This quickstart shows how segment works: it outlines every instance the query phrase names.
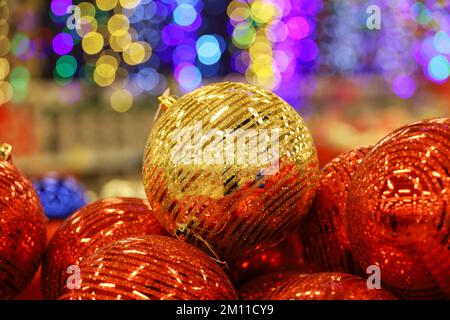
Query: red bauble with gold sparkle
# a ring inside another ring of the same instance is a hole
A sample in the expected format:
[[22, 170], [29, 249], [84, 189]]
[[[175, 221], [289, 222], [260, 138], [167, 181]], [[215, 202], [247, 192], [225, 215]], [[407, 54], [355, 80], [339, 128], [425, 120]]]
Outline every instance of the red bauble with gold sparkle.
[[277, 272], [269, 273], [265, 274], [247, 282], [237, 289], [239, 298], [245, 300], [267, 300], [270, 295], [286, 282], [290, 281], [290, 279], [295, 279], [298, 275], [303, 273], [289, 271], [285, 272]]
[[450, 120], [445, 118], [418, 122], [398, 129], [380, 141], [366, 157], [356, 171], [349, 192], [349, 198], [346, 216], [346, 225], [354, 256], [364, 270], [371, 265], [379, 265], [381, 272], [383, 285], [395, 294], [404, 298], [450, 298]]
[[0, 299], [12, 299], [21, 292], [32, 279], [39, 266], [46, 242], [46, 219], [38, 197], [30, 181], [11, 163], [10, 155], [11, 149], [9, 145], [0, 145]]
[[321, 171], [319, 182], [319, 186], [316, 192], [316, 196], [310, 211], [302, 222], [300, 233], [304, 244], [305, 258], [307, 262], [312, 264], [317, 272], [335, 271], [356, 274], [362, 274], [363, 273], [355, 262], [352, 255], [349, 241], [346, 232], [344, 218], [349, 187], [354, 173], [362, 160], [371, 148], [367, 147], [362, 147], [343, 154], [334, 159], [325, 166]]
[[49, 243], [45, 257], [42, 274], [42, 289], [45, 297], [49, 299], [56, 299], [67, 285], [67, 280], [76, 273], [73, 267], [67, 272], [70, 266], [77, 266], [88, 256], [100, 248], [115, 241], [133, 236], [149, 234], [162, 235], [167, 234], [154, 216], [154, 209], [150, 207], [146, 200], [135, 198], [110, 198], [95, 202], [84, 207], [72, 215], [62, 224]]
[[353, 275], [342, 273], [327, 273], [303, 274], [298, 274], [294, 275], [290, 274], [282, 281], [278, 284], [277, 288], [273, 290], [267, 298], [269, 300], [396, 300], [395, 296], [385, 289], [369, 288], [366, 279]]
[[65, 289], [65, 294], [60, 298], [67, 300], [88, 300], [95, 299], [110, 300], [114, 299], [125, 300], [225, 300], [236, 299], [236, 293], [230, 281], [221, 268], [205, 253], [181, 240], [163, 236], [154, 235], [123, 239], [102, 248], [80, 263], [81, 280], [79, 289]]
[[235, 261], [229, 264], [229, 269], [226, 270], [234, 284], [238, 285], [265, 274], [287, 271], [307, 272], [312, 271], [311, 267], [305, 264], [303, 253], [303, 246], [296, 232], [283, 242], [252, 257]]

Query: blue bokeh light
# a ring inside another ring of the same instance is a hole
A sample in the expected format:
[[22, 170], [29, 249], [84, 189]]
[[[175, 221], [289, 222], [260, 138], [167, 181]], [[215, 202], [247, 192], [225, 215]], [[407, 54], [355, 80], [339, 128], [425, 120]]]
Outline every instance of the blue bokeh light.
[[431, 77], [435, 80], [439, 82], [441, 81], [445, 81], [450, 75], [450, 67], [449, 62], [446, 57], [442, 56], [443, 55], [440, 55], [433, 57], [430, 61], [428, 65], [428, 71]]
[[182, 26], [188, 26], [195, 22], [197, 16], [197, 12], [194, 7], [189, 4], [179, 4], [174, 11], [173, 16], [175, 23]]
[[209, 35], [204, 35], [197, 40], [196, 47], [198, 55], [200, 62], [206, 65], [212, 65], [216, 63], [220, 60], [222, 52], [220, 46], [219, 42], [215, 36]]

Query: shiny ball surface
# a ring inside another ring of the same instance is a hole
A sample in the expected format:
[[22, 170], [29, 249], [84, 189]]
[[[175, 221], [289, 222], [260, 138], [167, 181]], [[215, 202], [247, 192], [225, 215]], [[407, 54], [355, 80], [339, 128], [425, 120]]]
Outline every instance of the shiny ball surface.
[[115, 241], [133, 236], [148, 234], [165, 235], [165, 231], [155, 218], [153, 209], [146, 200], [135, 198], [109, 198], [92, 203], [84, 207], [72, 215], [62, 224], [49, 243], [44, 260], [42, 275], [42, 289], [45, 297], [49, 299], [56, 299], [67, 285], [67, 281], [74, 271], [67, 272], [68, 268], [73, 265], [77, 266], [83, 259], [102, 247]]
[[310, 207], [318, 178], [318, 164], [315, 146], [310, 132], [302, 119], [293, 108], [277, 96], [263, 89], [247, 84], [226, 82], [208, 85], [190, 93], [175, 101], [156, 123], [148, 139], [143, 162], [143, 174], [146, 193], [150, 203], [159, 206], [163, 209], [158, 219], [170, 233], [200, 247], [219, 260], [242, 258], [263, 250], [287, 238]]
[[325, 165], [321, 171], [319, 182], [319, 186], [311, 209], [301, 224], [300, 234], [304, 244], [305, 260], [313, 265], [315, 270], [319, 272], [333, 271], [351, 273], [351, 274], [362, 273], [358, 265], [354, 260], [347, 235], [344, 217], [345, 216], [347, 199], [350, 185], [354, 174], [357, 168], [363, 159], [371, 149], [370, 147], [364, 147], [342, 154]]
[[0, 159], [0, 299], [11, 299], [18, 295], [32, 279], [40, 264], [42, 255], [45, 248], [46, 236], [46, 219], [38, 197], [30, 181], [13, 165], [7, 161]]
[[357, 276], [343, 273], [317, 273], [313, 274], [298, 274], [295, 276], [291, 275], [276, 288], [268, 297], [269, 300], [396, 300], [396, 297], [386, 290], [382, 289], [369, 289], [367, 285], [366, 280]]
[[157, 235], [123, 239], [102, 248], [81, 262], [80, 266], [81, 274], [81, 288], [71, 290], [67, 289], [61, 299], [74, 300], [112, 299], [125, 300], [206, 300], [213, 299], [228, 300], [236, 298], [236, 293], [231, 283], [221, 268], [205, 253], [181, 240]]
[[363, 269], [371, 265], [378, 265], [381, 270], [381, 278], [384, 286], [400, 297], [413, 299], [438, 298], [450, 297], [450, 137], [450, 119], [442, 118], [414, 123], [398, 129], [380, 141], [365, 158], [355, 173], [349, 192], [349, 198], [346, 216], [346, 225], [354, 255]]

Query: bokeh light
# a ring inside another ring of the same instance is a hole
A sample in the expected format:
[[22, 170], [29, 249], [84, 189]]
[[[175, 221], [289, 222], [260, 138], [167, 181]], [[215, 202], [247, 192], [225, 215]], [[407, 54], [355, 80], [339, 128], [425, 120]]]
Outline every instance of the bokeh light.
[[209, 65], [216, 64], [214, 63], [218, 62], [221, 56], [221, 52], [219, 42], [215, 36], [209, 35], [204, 35], [197, 40], [196, 47], [199, 60], [204, 64]]
[[103, 37], [100, 33], [96, 32], [90, 32], [83, 37], [82, 41], [82, 45], [83, 49], [86, 53], [91, 54], [91, 55], [96, 54], [102, 50], [104, 45], [104, 41]]
[[74, 42], [72, 36], [67, 33], [62, 32], [58, 34], [53, 38], [52, 45], [54, 52], [58, 54], [59, 55], [65, 55], [71, 52], [73, 48], [74, 44]]
[[439, 55], [434, 57], [430, 60], [430, 61], [428, 65], [428, 71], [433, 80], [440, 82], [444, 81], [448, 79], [450, 75], [450, 66], [449, 62], [445, 56]]
[[183, 3], [179, 5], [178, 5], [174, 11], [173, 15], [174, 21], [178, 24], [182, 26], [188, 26], [192, 24], [195, 20], [197, 16], [197, 12], [193, 6], [189, 4]]
[[118, 90], [114, 92], [111, 96], [111, 105], [114, 110], [118, 112], [125, 112], [129, 110], [132, 107], [133, 103], [133, 97], [131, 93], [129, 91], [122, 89], [123, 90]]

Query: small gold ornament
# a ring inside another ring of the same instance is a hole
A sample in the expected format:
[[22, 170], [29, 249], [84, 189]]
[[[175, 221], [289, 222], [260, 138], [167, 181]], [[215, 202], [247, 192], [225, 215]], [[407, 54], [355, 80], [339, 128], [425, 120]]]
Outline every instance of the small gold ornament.
[[218, 260], [249, 256], [279, 242], [287, 237], [310, 207], [318, 179], [318, 161], [312, 137], [303, 120], [291, 106], [273, 93], [248, 84], [224, 82], [205, 86], [178, 99], [167, 94], [160, 98], [161, 108], [164, 112], [157, 121], [149, 137], [144, 156], [143, 171], [146, 194], [151, 204], [162, 209], [157, 218], [169, 233], [203, 248]]

